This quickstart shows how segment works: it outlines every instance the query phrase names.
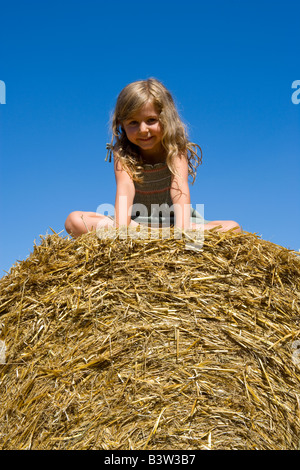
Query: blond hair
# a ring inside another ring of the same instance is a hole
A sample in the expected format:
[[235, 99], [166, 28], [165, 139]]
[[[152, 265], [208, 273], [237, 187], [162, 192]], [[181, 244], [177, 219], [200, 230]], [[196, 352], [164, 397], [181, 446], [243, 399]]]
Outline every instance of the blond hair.
[[[130, 119], [142, 106], [149, 102], [153, 104], [159, 114], [159, 120], [162, 126], [162, 145], [166, 153], [166, 163], [172, 174], [176, 174], [173, 163], [174, 157], [185, 155], [188, 161], [189, 169], [189, 173], [192, 177], [192, 185], [194, 182], [198, 165], [202, 163], [202, 151], [199, 145], [189, 141], [186, 127], [181, 120], [178, 113], [173, 99], [171, 94], [161, 82], [153, 78], [148, 78], [150, 79], [133, 82], [127, 85], [120, 93], [117, 100], [111, 123], [112, 129], [112, 139], [111, 144], [107, 144], [108, 153], [106, 157], [110, 162], [112, 153], [120, 162], [123, 167], [135, 181], [141, 181], [141, 167], [142, 161], [140, 156], [138, 147], [129, 141], [121, 124], [126, 120]], [[200, 155], [196, 154], [199, 148]]]

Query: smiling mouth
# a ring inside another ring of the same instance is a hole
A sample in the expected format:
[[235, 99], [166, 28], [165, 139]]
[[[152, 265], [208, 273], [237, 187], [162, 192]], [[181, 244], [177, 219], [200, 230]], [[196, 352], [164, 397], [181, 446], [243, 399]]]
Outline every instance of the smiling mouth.
[[138, 140], [146, 142], [147, 141], [151, 140], [153, 136], [146, 138], [141, 138]]

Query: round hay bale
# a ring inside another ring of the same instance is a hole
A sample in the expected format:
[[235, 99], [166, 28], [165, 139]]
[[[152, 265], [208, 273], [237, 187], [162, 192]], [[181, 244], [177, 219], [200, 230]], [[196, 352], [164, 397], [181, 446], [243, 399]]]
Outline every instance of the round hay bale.
[[171, 236], [165, 239], [99, 238], [92, 232], [72, 241], [55, 234], [43, 237], [27, 260], [17, 263], [0, 282], [1, 293], [0, 302], [0, 449], [88, 449], [117, 450], [210, 449], [265, 450], [298, 449], [300, 434], [300, 294], [300, 257], [292, 251], [265, 241], [251, 233], [231, 234], [208, 232], [201, 250], [188, 249], [187, 240]]

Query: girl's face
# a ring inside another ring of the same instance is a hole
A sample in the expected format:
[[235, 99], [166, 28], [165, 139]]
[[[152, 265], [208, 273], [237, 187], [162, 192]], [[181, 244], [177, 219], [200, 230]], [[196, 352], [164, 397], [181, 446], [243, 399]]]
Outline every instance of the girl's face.
[[133, 115], [122, 123], [124, 129], [127, 137], [130, 142], [136, 145], [140, 148], [141, 156], [149, 157], [157, 155], [162, 152], [162, 127], [159, 120], [159, 115], [153, 103], [149, 102], [144, 105]]

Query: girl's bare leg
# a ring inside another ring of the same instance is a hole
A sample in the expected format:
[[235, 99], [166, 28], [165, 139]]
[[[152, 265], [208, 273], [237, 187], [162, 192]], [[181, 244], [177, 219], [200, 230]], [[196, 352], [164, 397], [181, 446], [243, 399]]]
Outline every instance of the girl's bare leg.
[[[70, 213], [66, 220], [65, 224], [65, 228], [68, 233], [73, 236], [77, 237], [83, 234], [91, 231], [95, 231], [99, 226], [105, 227], [114, 226], [114, 221], [110, 218], [104, 215], [93, 212], [75, 211]], [[135, 221], [131, 221], [131, 226], [136, 226], [138, 225]]]
[[73, 236], [77, 237], [83, 234], [91, 231], [96, 230], [97, 225], [99, 222], [105, 226], [113, 225], [113, 221], [109, 217], [93, 212], [78, 211], [74, 211], [69, 214], [65, 222], [65, 228], [68, 233]]
[[[214, 221], [204, 224], [204, 231], [207, 231], [212, 229], [218, 226], [222, 226], [216, 230], [218, 231], [223, 232], [226, 232], [234, 228], [233, 232], [235, 233], [239, 233], [242, 231], [241, 228], [237, 222], [230, 220], [222, 220], [220, 221]], [[195, 229], [202, 227], [200, 224], [195, 224], [193, 223], [191, 228]]]

